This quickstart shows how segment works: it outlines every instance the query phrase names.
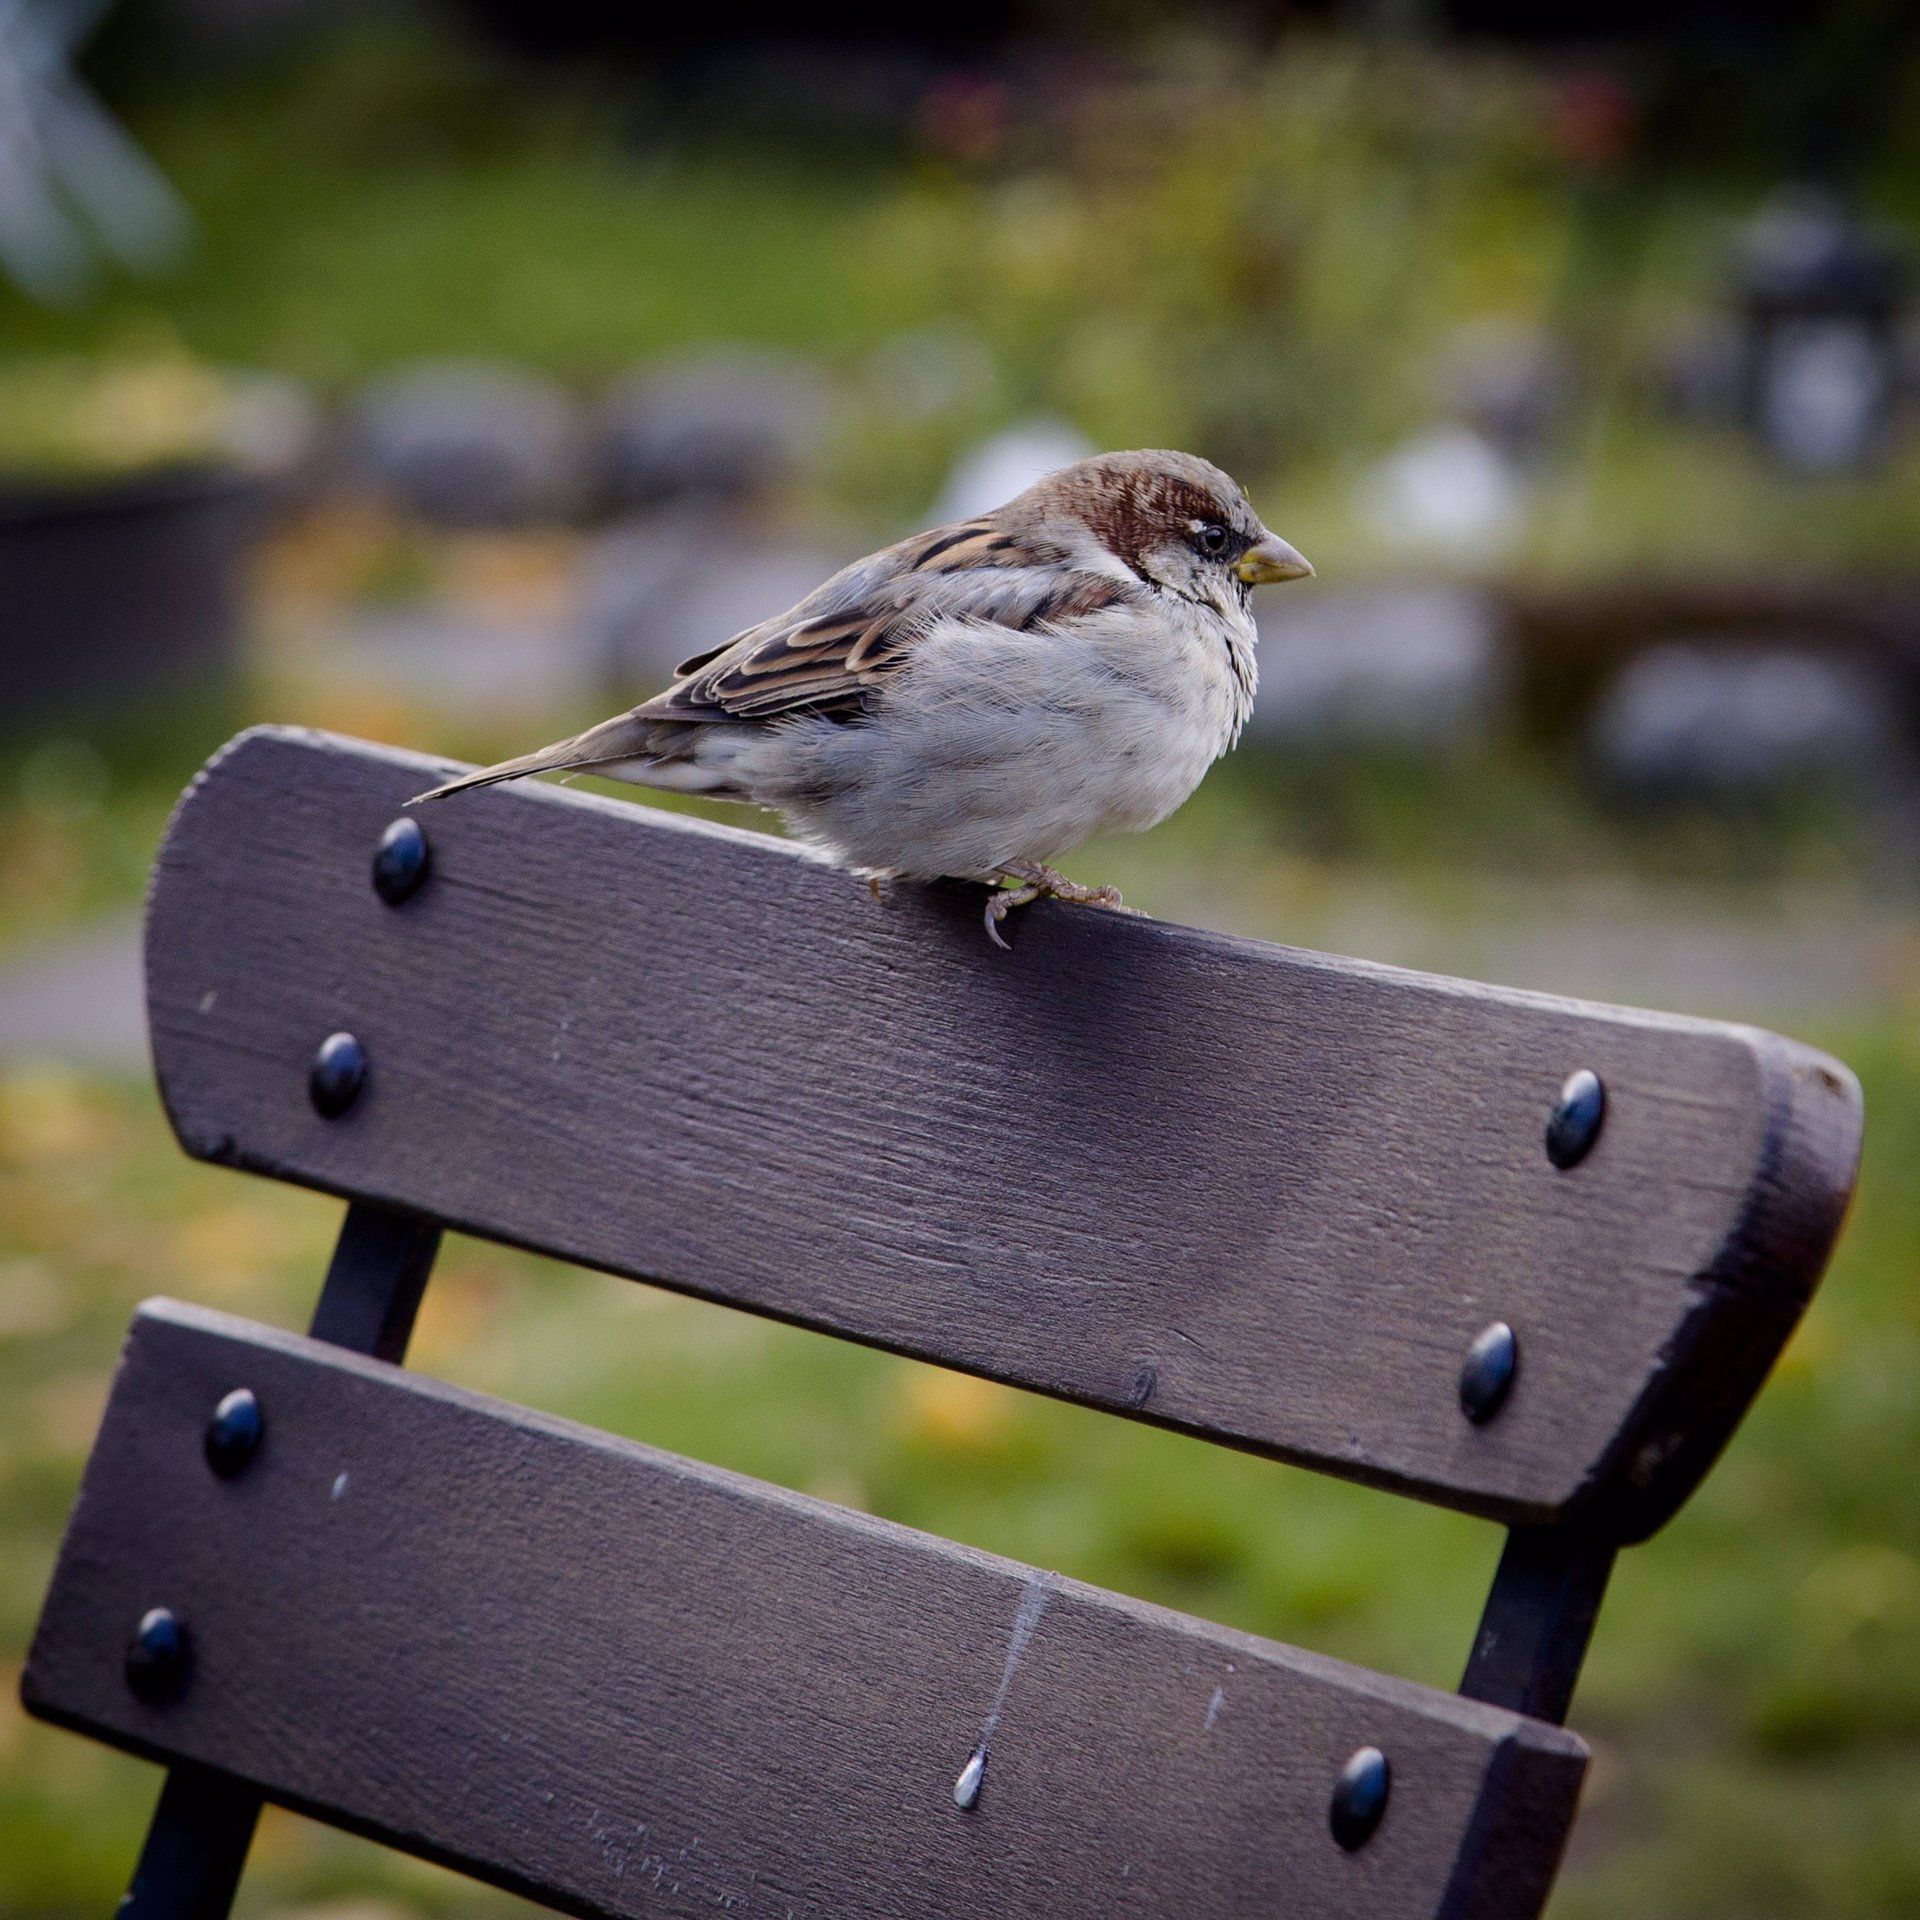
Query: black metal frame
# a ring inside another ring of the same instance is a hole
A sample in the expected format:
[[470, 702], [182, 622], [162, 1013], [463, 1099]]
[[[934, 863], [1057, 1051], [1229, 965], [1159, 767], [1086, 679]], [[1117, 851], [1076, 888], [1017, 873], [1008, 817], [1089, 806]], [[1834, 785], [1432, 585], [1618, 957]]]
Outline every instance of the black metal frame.
[[[226, 1920], [263, 1802], [245, 1784], [210, 1769], [183, 1765], [169, 1770], [128, 1891], [119, 1905], [118, 1920]], [[397, 1364], [402, 1361], [441, 1237], [438, 1224], [362, 1201], [350, 1205], [308, 1330], [313, 1338]]]
[[1564, 1723], [1617, 1550], [1612, 1541], [1572, 1526], [1511, 1529], [1501, 1558], [1460, 1687], [1460, 1694], [1556, 1724]]

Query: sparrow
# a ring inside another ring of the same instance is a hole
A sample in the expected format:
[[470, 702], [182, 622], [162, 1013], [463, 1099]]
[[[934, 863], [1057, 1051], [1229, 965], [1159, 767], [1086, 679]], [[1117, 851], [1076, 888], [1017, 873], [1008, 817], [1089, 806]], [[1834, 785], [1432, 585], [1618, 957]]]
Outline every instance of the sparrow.
[[779, 812], [794, 837], [872, 879], [959, 879], [987, 883], [986, 933], [1000, 947], [1007, 913], [1042, 896], [1118, 908], [1117, 889], [1076, 885], [1049, 862], [1095, 834], [1149, 829], [1177, 809], [1244, 729], [1257, 686], [1252, 587], [1311, 576], [1309, 562], [1261, 523], [1238, 484], [1206, 460], [1171, 450], [1097, 455], [1051, 474], [990, 514], [921, 532], [846, 567], [792, 608], [683, 663], [664, 692], [581, 734], [451, 781], [415, 798], [421, 802], [539, 773], [585, 771], [660, 789], [746, 802]]

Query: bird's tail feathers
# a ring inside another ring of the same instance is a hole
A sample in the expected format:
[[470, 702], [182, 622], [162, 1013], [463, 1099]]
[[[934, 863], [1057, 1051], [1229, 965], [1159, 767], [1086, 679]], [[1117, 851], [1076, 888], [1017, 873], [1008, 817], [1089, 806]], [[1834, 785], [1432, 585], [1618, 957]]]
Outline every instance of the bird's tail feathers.
[[412, 805], [545, 772], [578, 771], [650, 759], [652, 724], [626, 713], [568, 739], [457, 778], [413, 797], [405, 804]]

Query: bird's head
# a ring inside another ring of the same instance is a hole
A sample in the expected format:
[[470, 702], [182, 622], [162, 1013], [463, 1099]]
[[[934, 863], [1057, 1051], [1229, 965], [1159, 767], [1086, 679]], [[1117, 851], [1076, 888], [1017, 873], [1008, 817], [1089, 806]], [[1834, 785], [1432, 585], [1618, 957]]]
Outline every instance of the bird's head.
[[1147, 584], [1220, 609], [1243, 606], [1251, 586], [1310, 577], [1315, 570], [1297, 550], [1265, 527], [1235, 480], [1209, 462], [1178, 451], [1104, 453], [1050, 474], [1003, 511], [1064, 544], [1072, 558], [1081, 559], [1089, 542], [1106, 561]]

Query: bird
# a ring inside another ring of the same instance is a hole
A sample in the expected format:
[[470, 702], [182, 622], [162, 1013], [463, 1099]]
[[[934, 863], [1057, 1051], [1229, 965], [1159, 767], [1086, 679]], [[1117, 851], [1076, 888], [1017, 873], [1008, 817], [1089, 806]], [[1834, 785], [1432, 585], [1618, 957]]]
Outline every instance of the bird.
[[849, 565], [791, 608], [680, 664], [669, 687], [636, 707], [572, 737], [457, 778], [414, 798], [421, 803], [536, 774], [588, 772], [659, 789], [748, 802], [779, 813], [794, 838], [872, 881], [957, 879], [987, 884], [985, 931], [998, 947], [1009, 912], [1038, 898], [1120, 908], [1117, 888], [1076, 884], [1050, 863], [1095, 834], [1149, 829], [1180, 806], [1245, 728], [1257, 687], [1252, 588], [1312, 576], [1307, 559], [1264, 525], [1238, 484], [1210, 461], [1172, 450], [1097, 454], [1049, 474], [994, 511], [915, 534]]

